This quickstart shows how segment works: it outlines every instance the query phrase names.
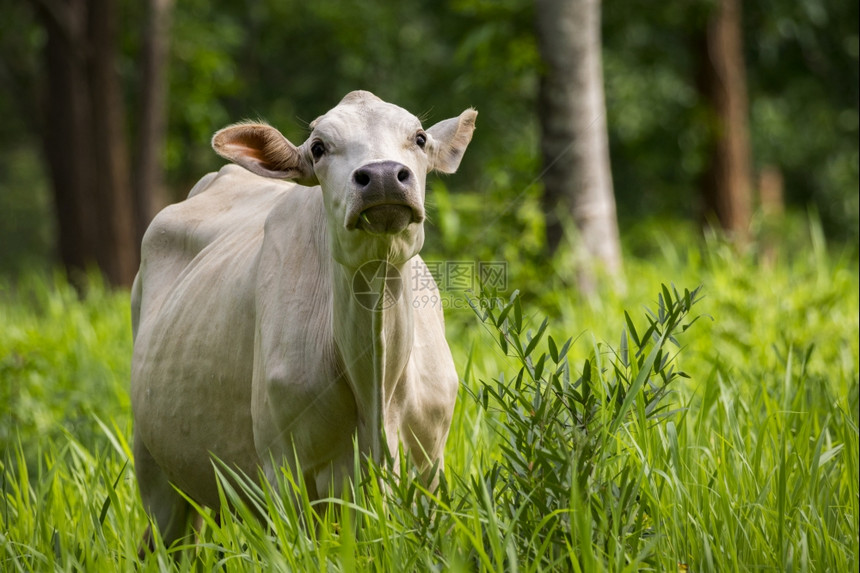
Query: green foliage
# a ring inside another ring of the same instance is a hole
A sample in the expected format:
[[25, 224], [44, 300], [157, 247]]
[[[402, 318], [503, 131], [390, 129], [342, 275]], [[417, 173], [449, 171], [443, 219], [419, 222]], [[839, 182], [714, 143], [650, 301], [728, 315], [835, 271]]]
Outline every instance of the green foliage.
[[[755, 570], [852, 571], [858, 567], [858, 423], [860, 279], [855, 258], [828, 255], [819, 226], [812, 225], [784, 251], [743, 253], [713, 236], [702, 243], [677, 228], [671, 236], [648, 224], [626, 238], [642, 256], [626, 255], [627, 290], [607, 288], [595, 300], [580, 299], [565, 284], [566, 277], [516, 271], [522, 295], [474, 301], [486, 328], [479, 327], [470, 308], [447, 312], [448, 336], [463, 384], [446, 450], [446, 467], [437, 490], [429, 491], [410, 475], [396, 479], [388, 466], [357, 468], [343, 495], [310, 504], [300, 475], [283, 471], [273, 486], [257, 486], [219, 465], [223, 499], [249, 502], [218, 520], [207, 510], [199, 536], [168, 549], [157, 539], [155, 552], [142, 565], [137, 562], [138, 543], [146, 523], [133, 480], [127, 384], [131, 346], [126, 294], [109, 294], [96, 284], [82, 299], [59, 278], [37, 278], [4, 286], [0, 298], [0, 388], [3, 499], [0, 504], [0, 569], [11, 571], [372, 570], [520, 571]], [[660, 284], [703, 284], [704, 288], [689, 293]], [[685, 330], [696, 315], [712, 316]]]
[[[516, 291], [509, 301], [499, 298], [481, 298], [473, 307], [501, 348], [521, 368], [507, 381], [502, 377], [485, 384], [472, 396], [494, 419], [502, 455], [483, 473], [484, 487], [491, 493], [497, 513], [510, 524], [515, 543], [516, 562], [549, 567], [577, 559], [584, 570], [593, 570], [596, 552], [622, 568], [628, 556], [638, 556], [652, 531], [644, 520], [649, 508], [640, 502], [641, 477], [634, 465], [624, 463], [625, 434], [632, 431], [645, 434], [667, 414], [664, 399], [671, 383], [685, 373], [676, 370], [668, 345], [680, 346], [674, 334], [685, 331], [697, 318], [685, 323], [692, 306], [699, 300], [699, 289], [680, 293], [663, 285], [656, 312], [646, 312], [647, 326], [637, 330], [628, 312], [623, 314], [627, 325], [618, 350], [598, 345], [578, 369], [567, 357], [573, 338], [560, 345], [551, 335], [546, 334], [546, 352], [537, 352], [549, 324], [546, 317], [534, 333], [524, 324], [521, 300]], [[583, 529], [576, 518], [577, 511], [586, 511], [590, 525]]]
[[[88, 277], [89, 292], [81, 301], [76, 291], [58, 273], [47, 279], [39, 274], [28, 275], [15, 283], [0, 283], [0, 379], [0, 407], [4, 415], [0, 429], [0, 450], [6, 458], [19, 445], [24, 452], [38, 452], [39, 446], [60, 441], [69, 433], [89, 448], [101, 444], [103, 433], [99, 421], [116, 420], [125, 431], [129, 426], [130, 403], [126, 386], [130, 370], [130, 314], [127, 292], [110, 293], [95, 272]], [[32, 467], [39, 459], [31, 453], [27, 458]]]
[[6, 177], [0, 178], [0, 244], [4, 253], [0, 258], [0, 274], [9, 276], [35, 269], [48, 267], [54, 248], [54, 230], [52, 221], [44, 215], [53, 211], [47, 181], [42, 175], [38, 157], [25, 146], [0, 154], [0, 173], [5, 173]]
[[[821, 213], [830, 237], [856, 243], [858, 236], [858, 134], [858, 35], [855, 23], [860, 15], [857, 2], [833, 2], [825, 4], [808, 0], [743, 2], [743, 41], [750, 104], [749, 117], [754, 171], [776, 166], [784, 175], [787, 204], [804, 208], [812, 205]], [[603, 3], [604, 73], [613, 175], [621, 220], [636, 220], [641, 213], [694, 216], [699, 208], [696, 190], [705, 164], [712, 127], [697, 88], [697, 52], [701, 50], [697, 36], [704, 31], [713, 0], [675, 0], [658, 5], [642, 0]]]
[[857, 143], [860, 132], [860, 111], [857, 104], [860, 97], [858, 30], [854, 24], [860, 17], [860, 6], [855, 2], [836, 2], [824, 4], [808, 0], [779, 1], [764, 0], [745, 6], [745, 34], [748, 68], [756, 72], [749, 74], [751, 132], [754, 156], [758, 165], [775, 165], [784, 171], [789, 203], [815, 205], [831, 237], [857, 242], [860, 223], [857, 188], [860, 165]]
[[[482, 244], [484, 259], [539, 258], [543, 253], [539, 144], [535, 110], [540, 63], [534, 36], [532, 1], [406, 0], [395, 2], [186, 0], [174, 3], [169, 63], [168, 137], [164, 156], [172, 199], [181, 199], [201, 175], [223, 164], [208, 146], [211, 135], [226, 124], [243, 119], [265, 118], [297, 143], [305, 138], [305, 126], [351, 89], [367, 89], [422, 116], [428, 124], [449, 117], [472, 105], [479, 110], [478, 129], [457, 178], [429, 186], [428, 204], [439, 204], [439, 223], [457, 223], [443, 231], [444, 243], [429, 246], [447, 257], [459, 254], [461, 244]], [[783, 173], [788, 206], [804, 213], [811, 205], [821, 215], [828, 238], [857, 244], [859, 223], [858, 182], [858, 2], [846, 0], [824, 4], [810, 0], [762, 0], [744, 4], [744, 38], [750, 105], [750, 123], [755, 170], [774, 166]], [[706, 163], [712, 125], [696, 85], [696, 42], [715, 3], [711, 0], [673, 0], [659, 4], [642, 0], [602, 3], [604, 76], [614, 185], [621, 224], [632, 224], [644, 216], [691, 220], [699, 213], [699, 180]], [[47, 169], [40, 161], [39, 138], [44, 71], [40, 55], [46, 36], [33, 2], [0, 0], [4, 20], [0, 25], [0, 83], [11, 88], [0, 93], [0, 241], [0, 271], [10, 273], [45, 264], [55, 251]], [[130, 142], [134, 141], [140, 92], [140, 55], [145, 8], [142, 3], [119, 0], [122, 18], [118, 64], [126, 94]]]

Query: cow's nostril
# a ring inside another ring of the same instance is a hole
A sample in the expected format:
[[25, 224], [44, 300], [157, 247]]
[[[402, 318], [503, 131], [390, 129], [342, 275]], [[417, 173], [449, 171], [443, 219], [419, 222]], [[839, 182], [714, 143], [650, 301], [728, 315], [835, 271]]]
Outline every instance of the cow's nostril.
[[355, 182], [360, 186], [363, 187], [367, 186], [370, 182], [370, 177], [365, 170], [359, 170], [355, 172], [353, 177]]
[[406, 182], [409, 179], [410, 175], [409, 170], [405, 168], [403, 168], [398, 171], [397, 177], [398, 181], [402, 183]]

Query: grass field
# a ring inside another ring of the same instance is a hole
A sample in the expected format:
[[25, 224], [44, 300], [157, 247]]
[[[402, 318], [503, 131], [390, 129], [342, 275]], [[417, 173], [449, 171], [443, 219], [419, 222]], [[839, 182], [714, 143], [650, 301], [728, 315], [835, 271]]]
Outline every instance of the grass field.
[[[858, 257], [826, 250], [820, 230], [814, 225], [788, 249], [741, 254], [719, 240], [673, 239], [649, 230], [629, 240], [624, 289], [608, 288], [589, 301], [577, 295], [565, 274], [510, 267], [508, 288], [498, 300], [475, 301], [479, 314], [468, 308], [460, 291], [447, 294], [453, 310], [447, 313], [449, 338], [463, 382], [448, 444], [444, 487], [430, 493], [410, 479], [395, 480], [382, 468], [370, 468], [342, 498], [325, 500], [326, 512], [312, 512], [299, 482], [284, 473], [278, 488], [238, 485], [268, 516], [262, 523], [241, 507], [216, 523], [208, 511], [194, 548], [158, 548], [142, 565], [137, 560], [138, 542], [147, 522], [137, 496], [129, 445], [131, 427], [128, 385], [131, 342], [127, 293], [110, 293], [96, 283], [82, 301], [62, 279], [24, 278], [0, 290], [0, 388], [3, 501], [0, 505], [0, 570], [5, 571], [322, 571], [858, 571]], [[224, 479], [224, 499], [235, 497], [234, 479]]]

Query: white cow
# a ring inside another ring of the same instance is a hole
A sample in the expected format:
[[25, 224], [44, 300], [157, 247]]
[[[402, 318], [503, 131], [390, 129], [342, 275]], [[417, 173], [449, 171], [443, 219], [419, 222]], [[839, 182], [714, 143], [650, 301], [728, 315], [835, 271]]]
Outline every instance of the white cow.
[[297, 457], [312, 498], [324, 496], [353, 472], [355, 435], [361, 452], [379, 462], [386, 447], [396, 459], [398, 441], [424, 470], [441, 463], [459, 382], [445, 337], [441, 307], [415, 303], [437, 292], [412, 293], [411, 273], [422, 272], [421, 288], [436, 289], [418, 253], [424, 241], [425, 176], [431, 170], [454, 173], [472, 136], [477, 112], [471, 109], [425, 130], [415, 116], [366, 92], [356, 91], [311, 124], [311, 136], [297, 148], [271, 126], [254, 123], [235, 124], [214, 134], [215, 152], [236, 163], [203, 177], [184, 201], [164, 209], [154, 220], [143, 238], [141, 267], [131, 292], [134, 341], [131, 387], [135, 466], [142, 501], [168, 544], [185, 534], [191, 508], [171, 483], [203, 506], [219, 505], [212, 456], [254, 478], [260, 470], [272, 483], [281, 463], [294, 468]]

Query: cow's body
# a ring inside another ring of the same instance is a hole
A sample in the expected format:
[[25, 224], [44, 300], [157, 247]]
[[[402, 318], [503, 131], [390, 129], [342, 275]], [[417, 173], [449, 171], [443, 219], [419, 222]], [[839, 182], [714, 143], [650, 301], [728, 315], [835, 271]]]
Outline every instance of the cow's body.
[[[271, 480], [280, 464], [300, 464], [311, 496], [324, 497], [332, 486], [337, 489], [354, 468], [354, 436], [362, 453], [379, 460], [385, 447], [396, 456], [398, 440], [423, 469], [441, 463], [457, 389], [457, 376], [445, 338], [441, 307], [415, 303], [434, 298], [435, 291], [411, 292], [413, 274], [420, 273], [422, 289], [435, 288], [417, 252], [423, 239], [423, 174], [420, 154], [399, 157], [405, 165], [376, 152], [347, 169], [349, 191], [331, 190], [344, 176], [326, 161], [340, 161], [335, 142], [313, 159], [317, 174], [309, 177], [307, 164], [299, 179], [319, 179], [323, 189], [262, 177], [235, 165], [203, 178], [184, 201], [160, 212], [144, 237], [141, 268], [133, 290], [132, 303], [135, 340], [132, 374], [136, 470], [142, 497], [168, 543], [182, 535], [188, 515], [188, 504], [173, 490], [172, 483], [201, 505], [217, 506], [218, 498], [212, 456], [254, 478], [261, 469]], [[398, 178], [416, 189], [375, 191], [362, 169], [390, 170], [394, 164]], [[389, 299], [370, 305], [355, 292], [357, 272], [370, 278], [360, 284]], [[256, 171], [256, 164], [243, 162], [248, 153], [244, 146], [238, 158], [220, 150], [222, 154]], [[414, 172], [421, 177], [420, 188], [408, 178]], [[350, 206], [359, 200], [372, 205], [366, 209]], [[370, 202], [359, 195], [388, 197]], [[376, 106], [375, 96], [360, 95]], [[309, 153], [303, 144], [296, 152]]]

